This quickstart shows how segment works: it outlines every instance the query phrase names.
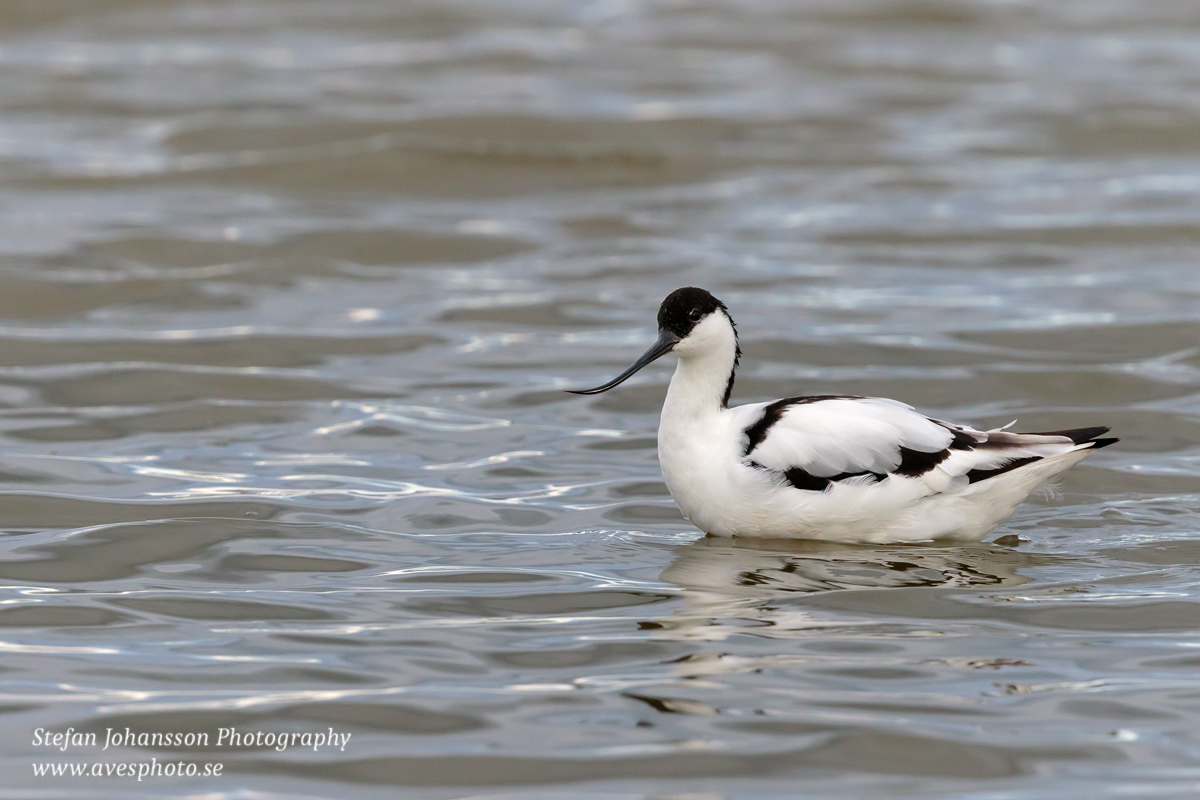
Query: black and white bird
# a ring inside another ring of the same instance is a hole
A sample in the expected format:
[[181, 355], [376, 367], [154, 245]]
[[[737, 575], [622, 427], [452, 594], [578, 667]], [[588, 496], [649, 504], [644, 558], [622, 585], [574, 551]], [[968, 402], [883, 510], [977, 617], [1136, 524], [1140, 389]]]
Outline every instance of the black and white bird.
[[610, 390], [661, 356], [671, 353], [679, 358], [662, 410], [658, 435], [658, 453], [665, 484], [686, 519], [711, 535], [796, 538], [879, 543], [943, 540], [978, 541], [1010, 514], [1041, 483], [1119, 439], [1102, 437], [1109, 427], [1090, 427], [1043, 433], [1015, 433], [1000, 429], [983, 431], [926, 417], [907, 405], [894, 400], [846, 395], [797, 396], [768, 402], [728, 407], [740, 351], [735, 325], [723, 303], [703, 289], [686, 286], [669, 294], [658, 310], [659, 339], [625, 371], [606, 384], [573, 393], [596, 394]]

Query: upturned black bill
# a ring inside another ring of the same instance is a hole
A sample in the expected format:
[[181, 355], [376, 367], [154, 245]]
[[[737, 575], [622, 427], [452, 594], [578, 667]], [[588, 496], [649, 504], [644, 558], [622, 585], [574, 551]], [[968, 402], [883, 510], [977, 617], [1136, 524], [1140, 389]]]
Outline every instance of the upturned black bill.
[[621, 384], [641, 369], [672, 350], [679, 341], [678, 335], [666, 330], [661, 330], [657, 341], [627, 369], [611, 381], [596, 387], [584, 390], [566, 390], [571, 393], [583, 395], [590, 395], [605, 392]]

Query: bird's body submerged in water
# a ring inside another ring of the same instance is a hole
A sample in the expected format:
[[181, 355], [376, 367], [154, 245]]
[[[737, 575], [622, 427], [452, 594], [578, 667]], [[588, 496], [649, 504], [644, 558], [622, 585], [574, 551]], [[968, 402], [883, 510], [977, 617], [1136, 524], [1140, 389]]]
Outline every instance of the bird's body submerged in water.
[[705, 290], [691, 287], [674, 291], [659, 307], [659, 340], [625, 372], [605, 385], [575, 393], [594, 394], [611, 389], [660, 356], [672, 352], [679, 360], [663, 405], [658, 436], [658, 454], [665, 483], [686, 519], [712, 535], [819, 539], [849, 542], [914, 542], [938, 539], [979, 540], [1009, 515], [1038, 485], [1117, 439], [1100, 437], [1110, 429], [1100, 426], [1047, 433], [1013, 433], [1002, 430], [982, 431], [929, 418], [900, 402], [879, 398], [825, 395], [796, 397], [729, 408], [728, 404], [740, 351], [735, 327], [724, 305]]

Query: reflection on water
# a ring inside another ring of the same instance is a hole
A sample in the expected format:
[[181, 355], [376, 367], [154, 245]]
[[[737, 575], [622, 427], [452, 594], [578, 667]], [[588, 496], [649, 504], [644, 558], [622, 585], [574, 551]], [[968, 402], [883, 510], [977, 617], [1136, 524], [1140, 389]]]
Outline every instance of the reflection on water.
[[844, 590], [862, 590], [898, 588], [1013, 587], [1029, 581], [1017, 569], [1052, 564], [1061, 559], [988, 545], [955, 547], [869, 546], [787, 540], [730, 540], [703, 538], [681, 547], [673, 561], [662, 573], [662, 579], [681, 587], [684, 601], [669, 619], [654, 623], [669, 640], [717, 641], [744, 633], [744, 628], [770, 628], [779, 630], [755, 631], [760, 636], [786, 636], [797, 631], [827, 629], [831, 623], [788, 595]]
[[[684, 3], [385, 0], [95, 0], [0, 5], [0, 650], [0, 719], [10, 793], [33, 797], [649, 798], [899, 797], [1188, 797], [1196, 795], [1200, 465], [1199, 156], [1195, 105], [1200, 14], [1191, 3], [1073, 0], [1033, 5], [966, 0], [700, 0]], [[1060, 497], [1027, 503], [998, 533], [1021, 536], [1021, 546], [869, 548], [700, 540], [667, 497], [655, 459], [655, 426], [669, 370], [651, 366], [619, 392], [584, 400], [560, 391], [624, 366], [644, 346], [657, 301], [679, 285], [705, 285], [736, 309], [745, 352], [736, 401], [825, 392], [892, 396], [949, 419], [1041, 429], [1108, 423], [1124, 440], [1064, 476]], [[212, 759], [204, 749], [43, 752], [29, 744], [37, 727], [94, 731], [123, 726], [152, 731], [335, 729], [354, 734], [345, 752], [222, 751], [221, 779], [34, 779], [33, 759]]]
[[989, 545], [946, 547], [869, 546], [785, 540], [726, 540], [706, 536], [684, 547], [661, 577], [688, 590], [733, 596], [761, 597], [790, 592], [813, 592], [854, 588], [1015, 586], [1026, 581], [1016, 573], [1017, 567], [1051, 563], [1054, 559]]

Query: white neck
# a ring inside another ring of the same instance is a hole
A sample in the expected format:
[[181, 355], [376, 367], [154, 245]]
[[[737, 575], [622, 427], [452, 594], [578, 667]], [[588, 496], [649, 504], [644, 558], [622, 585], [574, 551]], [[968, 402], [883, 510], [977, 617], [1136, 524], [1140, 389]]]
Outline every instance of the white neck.
[[719, 413], [725, 408], [726, 394], [738, 354], [737, 338], [731, 323], [723, 314], [714, 314], [700, 325], [676, 350], [679, 361], [669, 386], [663, 410], [664, 415], [693, 417]]
[[729, 490], [724, 469], [714, 469], [714, 464], [735, 463], [740, 452], [739, 438], [726, 428], [738, 419], [725, 411], [725, 395], [737, 357], [737, 339], [732, 323], [723, 313], [714, 313], [697, 325], [674, 349], [679, 362], [668, 389], [661, 416], [658, 434], [658, 454], [664, 481], [685, 517], [705, 531], [724, 530], [720, 512], [713, 516], [711, 499]]

